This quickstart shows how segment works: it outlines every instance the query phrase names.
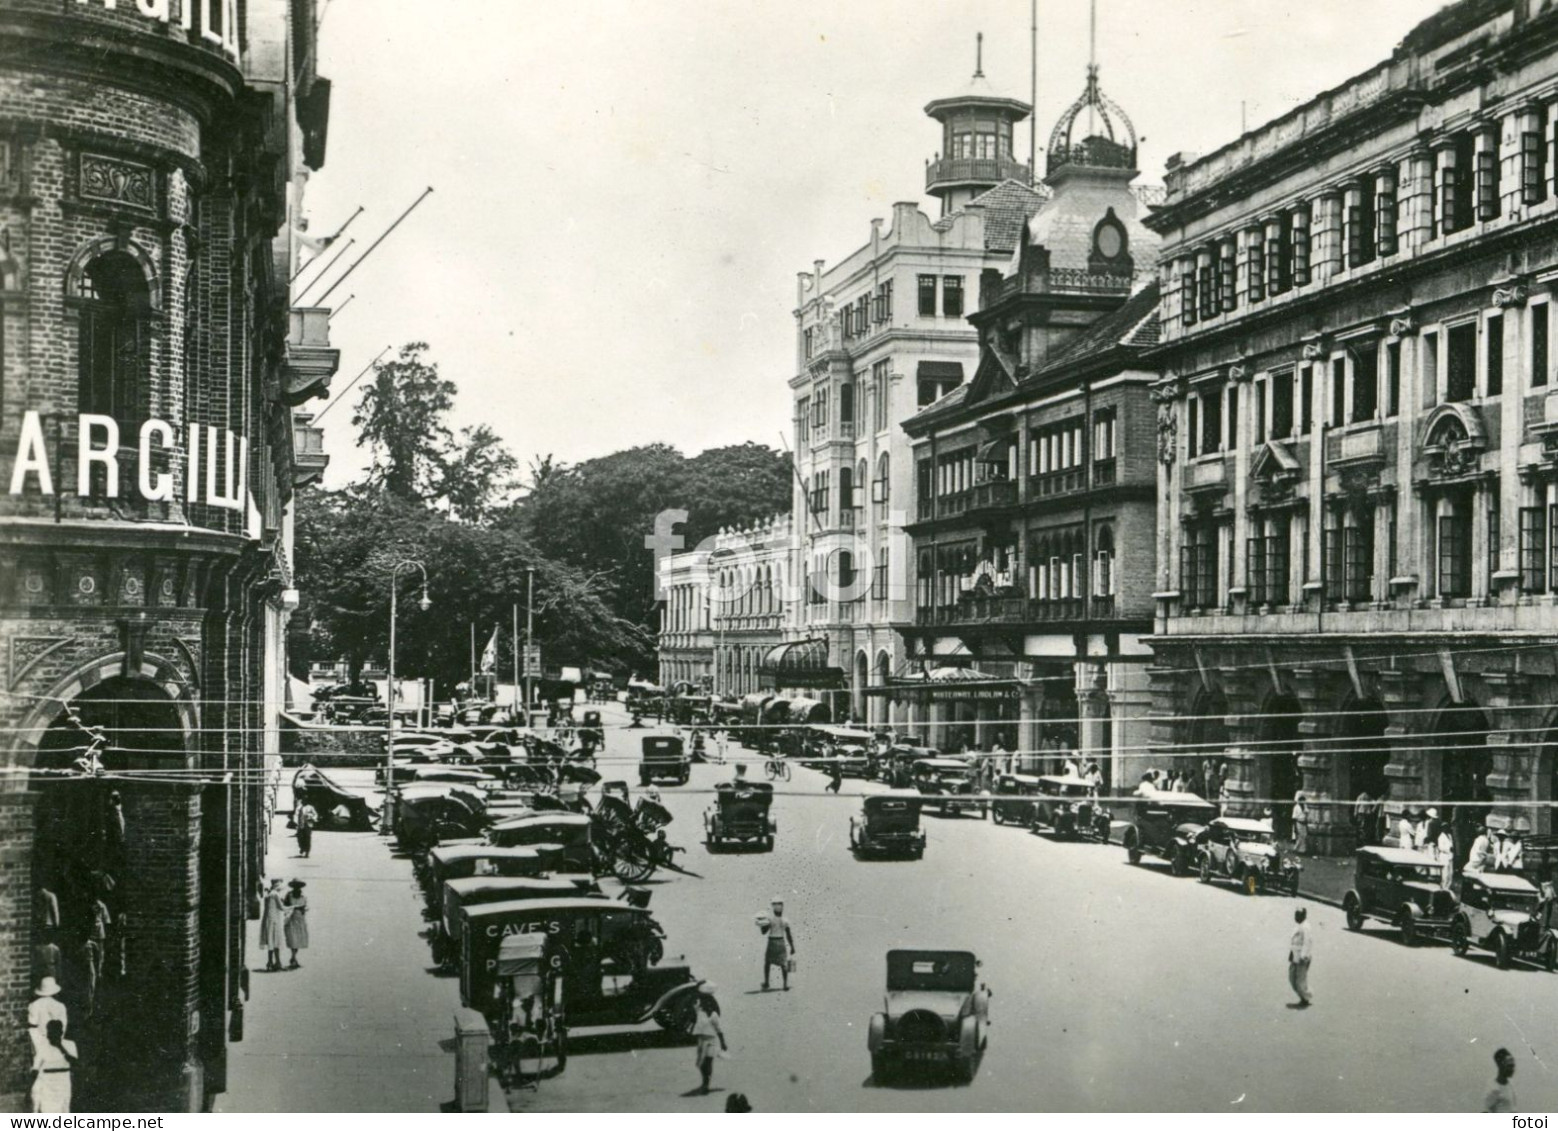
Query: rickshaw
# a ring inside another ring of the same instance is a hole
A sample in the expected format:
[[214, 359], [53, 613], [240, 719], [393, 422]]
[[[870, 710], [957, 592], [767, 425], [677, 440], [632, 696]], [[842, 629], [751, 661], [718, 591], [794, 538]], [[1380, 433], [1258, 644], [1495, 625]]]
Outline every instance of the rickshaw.
[[1096, 786], [1086, 779], [1066, 776], [1046, 775], [1038, 778], [1038, 796], [1035, 802], [1031, 827], [1036, 832], [1041, 825], [1048, 827], [1058, 836], [1082, 836], [1107, 842], [1110, 829], [1110, 814], [1099, 805]]
[[927, 835], [920, 829], [920, 813], [924, 798], [918, 792], [896, 790], [863, 796], [859, 815], [850, 819], [850, 847], [858, 857], [877, 856], [907, 856], [917, 860], [923, 857]]
[[664, 781], [684, 786], [689, 780], [691, 762], [685, 752], [683, 740], [677, 736], [647, 736], [642, 739], [641, 750], [640, 784], [646, 787], [658, 781]]
[[358, 830], [372, 829], [374, 821], [374, 812], [369, 806], [367, 798], [345, 789], [322, 771], [310, 764], [304, 764], [293, 776], [291, 786], [294, 803], [306, 802], [317, 812], [320, 827], [341, 827]]
[[495, 962], [495, 976], [503, 1002], [488, 1019], [496, 1045], [495, 1064], [504, 1085], [522, 1083], [526, 1077], [539, 1078], [545, 1070], [545, 1060], [555, 1060], [554, 1074], [565, 1070], [567, 1059], [567, 1034], [563, 1022], [562, 981], [553, 968], [548, 936], [543, 933], [522, 933], [505, 936], [500, 941]]
[[596, 858], [591, 835], [592, 818], [585, 815], [563, 811], [543, 812], [507, 819], [494, 824], [487, 832], [488, 843], [500, 847], [551, 844], [563, 845], [557, 867], [560, 871], [595, 873]]
[[773, 785], [744, 781], [723, 781], [716, 784], [714, 801], [704, 815], [705, 843], [711, 853], [735, 843], [745, 846], [754, 845], [765, 851], [773, 851], [777, 826], [770, 812], [773, 796]]
[[690, 1036], [696, 1018], [693, 996], [699, 983], [683, 960], [662, 965], [652, 956], [663, 951], [662, 933], [648, 910], [620, 900], [576, 897], [493, 903], [464, 908], [460, 938], [460, 986], [462, 1003], [485, 1014], [498, 1040], [505, 1043], [523, 1014], [519, 1008], [534, 988], [531, 984], [515, 986], [499, 961], [504, 939], [519, 935], [546, 937], [546, 965], [562, 986], [553, 1004], [560, 1011], [559, 1024], [566, 1028], [638, 1025], [652, 1021], [670, 1032]]
[[448, 839], [478, 835], [486, 825], [485, 804], [475, 791], [458, 785], [438, 783], [403, 787], [391, 795], [394, 808], [393, 831], [397, 844], [403, 851], [424, 852]]
[[1034, 798], [1039, 789], [1039, 777], [1014, 773], [1001, 775], [997, 780], [994, 795], [991, 800], [990, 808], [993, 820], [1000, 824], [1014, 824], [1029, 828], [1033, 825], [1035, 806]]
[[602, 864], [624, 882], [640, 882], [649, 878], [658, 867], [674, 867], [674, 854], [682, 850], [669, 843], [663, 830], [674, 818], [665, 807], [648, 798], [641, 798], [636, 807], [630, 808], [626, 799], [613, 793], [603, 794], [592, 816], [596, 849]]
[[605, 898], [593, 878], [475, 876], [449, 880], [443, 883], [441, 905], [430, 941], [435, 962], [442, 967], [452, 966], [460, 957], [459, 932], [462, 922], [461, 910], [483, 904], [528, 900], [569, 898], [581, 896]]

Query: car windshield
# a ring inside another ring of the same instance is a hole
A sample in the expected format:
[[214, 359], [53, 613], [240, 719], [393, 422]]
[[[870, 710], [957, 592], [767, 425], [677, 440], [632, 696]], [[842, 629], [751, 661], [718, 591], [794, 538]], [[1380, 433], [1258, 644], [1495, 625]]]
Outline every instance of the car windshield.
[[1389, 878], [1404, 882], [1420, 882], [1439, 883], [1442, 878], [1442, 871], [1437, 867], [1430, 865], [1394, 865], [1388, 873]]
[[887, 988], [891, 991], [915, 990], [968, 991], [973, 990], [976, 976], [974, 956], [965, 952], [912, 952], [897, 951], [889, 953]]
[[1537, 900], [1536, 893], [1490, 891], [1490, 908], [1496, 910], [1506, 910], [1528, 912], [1534, 911]]
[[1233, 834], [1235, 840], [1242, 843], [1269, 844], [1273, 843], [1273, 833], [1263, 830], [1258, 831], [1250, 830], [1236, 830]]

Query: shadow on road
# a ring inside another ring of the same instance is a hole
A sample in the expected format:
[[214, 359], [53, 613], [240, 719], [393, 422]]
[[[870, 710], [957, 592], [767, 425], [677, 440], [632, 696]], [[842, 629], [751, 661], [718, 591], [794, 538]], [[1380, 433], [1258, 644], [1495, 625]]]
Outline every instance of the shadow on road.
[[568, 1052], [571, 1057], [683, 1047], [687, 1047], [697, 1043], [693, 1037], [661, 1030], [646, 1031], [621, 1031], [583, 1035], [571, 1030], [568, 1037]]

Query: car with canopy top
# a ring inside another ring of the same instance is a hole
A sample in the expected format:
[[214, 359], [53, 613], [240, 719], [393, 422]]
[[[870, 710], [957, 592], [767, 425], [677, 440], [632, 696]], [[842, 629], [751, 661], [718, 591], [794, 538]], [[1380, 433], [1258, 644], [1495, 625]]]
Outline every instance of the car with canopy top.
[[527, 877], [474, 876], [446, 881], [443, 885], [440, 913], [436, 917], [430, 941], [435, 961], [442, 965], [451, 965], [458, 959], [461, 913], [464, 908], [490, 903], [539, 899], [555, 899], [582, 896], [605, 898], [592, 877]]
[[883, 1083], [892, 1069], [946, 1067], [963, 1083], [972, 1083], [988, 1041], [990, 990], [977, 979], [980, 964], [972, 952], [959, 950], [889, 950], [884, 1008], [869, 1020], [868, 1045], [875, 1080]]
[[1097, 787], [1085, 778], [1059, 775], [1038, 776], [1032, 826], [1035, 832], [1041, 826], [1049, 827], [1057, 836], [1081, 836], [1104, 841], [1108, 840], [1110, 828], [1110, 813], [1099, 804]]
[[556, 863], [558, 869], [595, 874], [595, 857], [591, 834], [592, 822], [590, 816], [564, 811], [551, 811], [510, 818], [500, 821], [487, 830], [488, 843], [500, 847], [551, 844], [562, 845], [562, 850]]
[[646, 736], [641, 740], [640, 786], [647, 787], [660, 781], [676, 785], [684, 785], [689, 781], [691, 773], [691, 758], [686, 754], [684, 740], [679, 736]]
[[1506, 969], [1518, 960], [1539, 965], [1550, 972], [1558, 970], [1558, 934], [1544, 922], [1545, 907], [1539, 890], [1526, 879], [1516, 874], [1467, 872], [1461, 876], [1458, 911], [1451, 928], [1451, 942], [1457, 955], [1466, 955], [1473, 947], [1493, 952], [1499, 969]]
[[825, 770], [835, 766], [842, 776], [869, 777], [876, 737], [871, 732], [855, 728], [830, 724], [814, 724], [809, 727], [803, 763], [813, 768]]
[[773, 799], [773, 787], [771, 783], [740, 780], [716, 782], [714, 800], [704, 815], [705, 843], [710, 853], [728, 848], [731, 844], [771, 851], [774, 847], [777, 825], [770, 811]]
[[1144, 855], [1152, 854], [1169, 861], [1172, 873], [1177, 876], [1188, 875], [1197, 860], [1196, 839], [1204, 828], [1218, 815], [1217, 806], [1192, 793], [1161, 791], [1129, 799], [1129, 823], [1121, 836], [1130, 864], [1139, 864]]
[[850, 848], [859, 857], [905, 856], [918, 859], [923, 858], [927, 838], [920, 826], [920, 818], [924, 797], [919, 792], [897, 790], [863, 796], [858, 816], [850, 818]]
[[1018, 825], [1032, 828], [1040, 780], [1037, 776], [1013, 773], [1000, 775], [997, 779], [990, 804], [992, 819], [997, 823]]
[[1428, 855], [1412, 850], [1383, 846], [1369, 846], [1357, 849], [1354, 856], [1354, 883], [1342, 899], [1348, 928], [1359, 932], [1369, 920], [1383, 920], [1398, 929], [1403, 944], [1412, 946], [1424, 938], [1451, 939], [1459, 905], [1454, 893], [1443, 886], [1443, 864]]
[[979, 769], [964, 760], [950, 758], [925, 758], [914, 762], [913, 779], [915, 789], [926, 798], [925, 805], [934, 807], [943, 815], [973, 812], [983, 819], [988, 815], [989, 797], [979, 786]]

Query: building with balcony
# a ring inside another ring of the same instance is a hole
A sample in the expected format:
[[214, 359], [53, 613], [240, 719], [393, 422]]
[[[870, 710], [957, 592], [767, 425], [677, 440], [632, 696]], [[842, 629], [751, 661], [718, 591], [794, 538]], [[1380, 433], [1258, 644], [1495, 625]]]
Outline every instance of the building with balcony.
[[1309, 802], [1310, 843], [1325, 852], [1351, 847], [1353, 800], [1385, 797], [1389, 813], [1436, 804], [1450, 822], [1463, 859], [1476, 824], [1551, 833], [1558, 766], [1554, 640], [1558, 640], [1558, 398], [1553, 398], [1552, 287], [1558, 276], [1558, 10], [1533, 0], [1462, 0], [1420, 23], [1382, 63], [1203, 158], [1170, 159], [1165, 203], [1147, 221], [1164, 238], [1158, 264], [1163, 295], [1159, 435], [1158, 593], [1153, 648], [1154, 741], [1160, 756], [1227, 757], [1234, 811], [1273, 809], [1280, 823], [1297, 792]]
[[678, 683], [690, 683], [700, 687], [712, 687], [714, 666], [712, 627], [713, 604], [707, 551], [699, 549], [665, 557], [660, 561], [658, 582], [662, 596], [660, 629], [657, 638], [658, 683], [668, 689]]
[[[1046, 176], [1049, 198], [1031, 218], [1009, 264], [983, 273], [978, 310], [969, 317], [979, 336], [979, 363], [971, 382], [938, 399], [904, 424], [915, 462], [912, 537], [913, 616], [901, 626], [906, 668], [871, 693], [904, 706], [915, 729], [931, 745], [1019, 751], [1025, 768], [1038, 768], [1072, 750], [1098, 760], [1109, 783], [1125, 781], [1131, 759], [1146, 746], [1146, 648], [1138, 641], [1151, 627], [1155, 507], [1154, 412], [1149, 393], [1154, 375], [1140, 359], [1157, 341], [1156, 237], [1138, 219], [1136, 143], [1128, 117], [1104, 97], [1092, 67], [1082, 97], [1063, 114], [1051, 139]], [[1095, 132], [1073, 138], [1089, 110]]]
[[[807, 662], [786, 676], [777, 657], [765, 679], [777, 687], [803, 669], [813, 693], [827, 696], [835, 716], [886, 724], [895, 710], [884, 699], [866, 697], [867, 686], [885, 683], [903, 664], [902, 641], [893, 627], [911, 616], [902, 528], [912, 491], [908, 442], [900, 427], [905, 420], [967, 380], [978, 360], [977, 334], [965, 319], [977, 306], [979, 279], [985, 270], [1005, 266], [1045, 193], [1028, 185], [1027, 168], [1010, 161], [1011, 125], [1028, 114], [1027, 104], [993, 95], [982, 74], [976, 74], [972, 90], [931, 103], [925, 111], [942, 124], [948, 160], [974, 163], [957, 167], [938, 158], [930, 166], [928, 191], [942, 199], [942, 218], [933, 221], [913, 203], [895, 203], [890, 228], [873, 220], [869, 242], [827, 270], [820, 259], [797, 280], [797, 358], [792, 378], [797, 486], [792, 510], [794, 551], [788, 572], [798, 590], [785, 625], [785, 638], [809, 647]], [[995, 174], [1015, 174], [1018, 179], [995, 180]]]
[[[225, 1088], [228, 1041], [242, 1039], [247, 924], [262, 871], [267, 830], [261, 784], [285, 691], [284, 626], [291, 605], [290, 506], [297, 465], [292, 409], [324, 391], [335, 365], [319, 310], [289, 319], [287, 281], [294, 271], [292, 232], [309, 172], [323, 163], [330, 84], [314, 72], [316, 14], [311, 0], [173, 0], [163, 3], [9, 1], [0, 33], [7, 61], [0, 83], [0, 471], [9, 487], [0, 507], [0, 648], [6, 658], [0, 798], [0, 961], [0, 1006], [21, 1019], [41, 978], [56, 977], [80, 1054], [75, 1111], [201, 1111]], [[25, 1109], [36, 1035], [14, 1023], [0, 1043], [0, 1108]], [[102, 727], [104, 746], [90, 755], [86, 727]]]

